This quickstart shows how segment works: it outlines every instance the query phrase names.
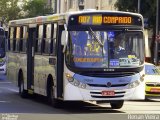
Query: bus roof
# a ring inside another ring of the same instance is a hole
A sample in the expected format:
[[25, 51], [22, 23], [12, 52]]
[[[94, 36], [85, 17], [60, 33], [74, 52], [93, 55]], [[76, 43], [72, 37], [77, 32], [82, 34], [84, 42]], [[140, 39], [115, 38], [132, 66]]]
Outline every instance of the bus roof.
[[[109, 13], [118, 14], [131, 15], [138, 16], [143, 19], [142, 15], [137, 13], [127, 12], [120, 11], [116, 11], [100, 10], [85, 10], [81, 11], [75, 11], [69, 12], [62, 14], [56, 14], [45, 16], [39, 16], [31, 18], [22, 19], [14, 20], [9, 21], [9, 26], [14, 26], [24, 24], [22, 25], [27, 24], [25, 25], [30, 24], [38, 24], [52, 22], [56, 22], [62, 20], [68, 20], [69, 17], [73, 15], [83, 14], [90, 13], [105, 13], [105, 12]], [[67, 21], [66, 22], [67, 24]]]
[[61, 20], [64, 20], [65, 18], [65, 14], [53, 14], [55, 15], [41, 16], [30, 18], [23, 19], [13, 20], [9, 21], [9, 26], [16, 25], [27, 24], [25, 25], [30, 24], [38, 24], [45, 23], [53, 21], [54, 22]]
[[138, 16], [143, 18], [141, 14], [137, 13], [130, 12], [120, 11], [116, 11], [106, 10], [102, 10], [88, 9], [90, 10], [77, 11], [67, 12], [66, 15], [68, 16], [76, 14], [90, 13], [105, 13], [105, 12], [109, 13], [122, 14], [128, 14]]

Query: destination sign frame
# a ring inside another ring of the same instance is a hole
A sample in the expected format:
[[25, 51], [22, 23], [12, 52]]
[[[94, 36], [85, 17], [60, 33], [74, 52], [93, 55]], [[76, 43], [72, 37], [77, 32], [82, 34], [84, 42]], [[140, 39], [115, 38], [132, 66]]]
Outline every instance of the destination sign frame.
[[143, 25], [142, 20], [143, 19], [139, 16], [134, 15], [130, 14], [114, 13], [115, 14], [111, 13], [113, 14], [107, 13], [93, 13], [95, 14], [91, 13], [86, 13], [88, 14], [79, 14], [71, 15], [69, 18], [68, 26], [69, 24], [69, 26], [84, 25], [95, 25], [99, 26], [104, 25], [132, 25], [141, 26]]

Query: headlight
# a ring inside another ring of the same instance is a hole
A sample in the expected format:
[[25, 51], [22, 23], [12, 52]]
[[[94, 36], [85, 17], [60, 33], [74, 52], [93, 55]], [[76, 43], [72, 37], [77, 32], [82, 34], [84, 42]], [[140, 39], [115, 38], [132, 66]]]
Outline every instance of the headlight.
[[77, 80], [74, 80], [74, 83], [72, 83], [76, 86], [79, 86], [80, 84], [81, 83]]
[[65, 73], [66, 77], [69, 82], [73, 82], [74, 80], [74, 79], [70, 74], [66, 73], [66, 75]]
[[65, 74], [65, 75], [69, 83], [70, 83], [75, 86], [85, 89], [87, 86], [86, 84], [81, 82], [78, 80], [74, 79], [74, 77], [68, 73]]
[[69, 82], [73, 82], [74, 80], [74, 78], [73, 77], [69, 77], [68, 80]]
[[82, 83], [81, 86], [81, 88], [85, 89], [86, 88], [86, 84]]
[[137, 86], [141, 83], [137, 80], [133, 82], [128, 84], [128, 87], [129, 89], [137, 87]]

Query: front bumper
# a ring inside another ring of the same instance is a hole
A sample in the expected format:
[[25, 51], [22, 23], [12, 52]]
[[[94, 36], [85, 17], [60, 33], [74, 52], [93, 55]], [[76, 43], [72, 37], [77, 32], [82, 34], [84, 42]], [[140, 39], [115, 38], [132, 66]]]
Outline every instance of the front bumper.
[[[86, 89], [79, 88], [75, 86], [72, 86], [74, 85], [68, 83], [65, 87], [64, 92], [64, 100], [78, 100], [76, 101], [81, 100], [86, 101], [91, 100], [96, 101], [105, 100], [103, 101], [110, 100], [143, 100], [145, 97], [144, 85], [142, 84], [141, 84], [135, 88], [129, 89], [128, 89], [124, 87], [120, 88], [121, 87], [115, 88], [105, 88], [101, 89], [103, 88], [96, 89], [98, 88]], [[102, 95], [102, 91], [114, 91], [115, 93], [115, 95], [113, 96], [104, 96]]]

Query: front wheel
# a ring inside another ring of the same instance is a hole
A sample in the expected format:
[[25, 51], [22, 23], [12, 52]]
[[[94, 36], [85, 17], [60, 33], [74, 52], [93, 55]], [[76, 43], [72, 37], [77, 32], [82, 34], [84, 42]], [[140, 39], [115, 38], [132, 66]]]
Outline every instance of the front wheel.
[[26, 90], [24, 90], [24, 82], [22, 74], [19, 78], [20, 83], [19, 86], [19, 93], [22, 98], [27, 98], [28, 96], [28, 94]]
[[55, 99], [54, 92], [55, 88], [53, 83], [50, 84], [49, 83], [47, 88], [48, 88], [47, 92], [48, 90], [47, 95], [47, 97], [49, 104], [56, 108], [61, 108], [62, 104], [61, 106], [62, 101]]
[[123, 106], [124, 100], [114, 100], [116, 101], [111, 101], [110, 104], [112, 109], [119, 109]]
[[145, 101], [149, 101], [149, 99], [146, 95], [145, 97]]

